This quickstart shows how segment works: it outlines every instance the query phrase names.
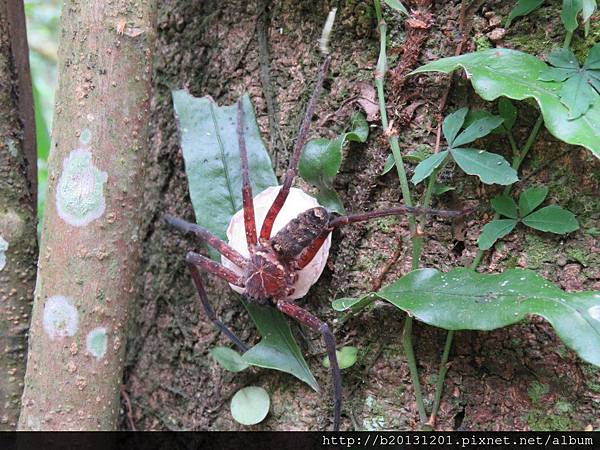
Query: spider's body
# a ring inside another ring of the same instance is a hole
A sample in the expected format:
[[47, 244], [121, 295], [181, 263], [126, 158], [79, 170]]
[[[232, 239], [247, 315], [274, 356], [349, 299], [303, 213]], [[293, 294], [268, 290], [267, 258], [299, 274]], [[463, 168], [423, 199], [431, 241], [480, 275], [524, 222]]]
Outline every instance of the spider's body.
[[[225, 243], [202, 227], [171, 216], [166, 216], [166, 220], [181, 231], [193, 233], [222, 254], [222, 265], [194, 252], [187, 253], [186, 260], [203, 307], [210, 319], [242, 352], [248, 351], [248, 347], [218, 319], [209, 303], [198, 268], [225, 279], [236, 291], [240, 292], [251, 302], [274, 307], [290, 317], [322, 334], [330, 362], [334, 391], [334, 430], [339, 430], [342, 396], [341, 376], [337, 360], [335, 339], [326, 323], [294, 303], [294, 299], [301, 297], [316, 280], [323, 269], [328, 252], [330, 234], [338, 227], [379, 217], [408, 214], [431, 214], [454, 217], [463, 215], [466, 211], [447, 211], [403, 206], [347, 216], [334, 216], [321, 207], [310, 207], [300, 213], [272, 236], [274, 224], [292, 189], [291, 185], [296, 174], [302, 150], [307, 140], [309, 128], [330, 60], [327, 56], [320, 70], [317, 83], [308, 105], [282, 186], [274, 194], [274, 199], [258, 231], [249, 173], [243, 126], [244, 121], [242, 104], [238, 101], [238, 123], [237, 130], [242, 172], [243, 223], [245, 235], [245, 256], [233, 245]], [[303, 271], [317, 260], [316, 256], [322, 257], [321, 264], [312, 271], [312, 282], [299, 287]]]

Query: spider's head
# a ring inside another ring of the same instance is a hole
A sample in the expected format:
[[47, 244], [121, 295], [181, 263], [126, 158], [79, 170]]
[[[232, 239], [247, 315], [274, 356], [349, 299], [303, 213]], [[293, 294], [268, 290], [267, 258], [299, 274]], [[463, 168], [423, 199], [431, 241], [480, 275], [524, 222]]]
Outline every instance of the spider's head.
[[272, 299], [284, 298], [288, 296], [290, 287], [293, 282], [293, 275], [285, 265], [281, 263], [273, 251], [267, 248], [259, 249], [251, 258], [250, 262], [247, 266], [245, 272], [245, 295], [250, 299], [259, 303], [265, 303]]

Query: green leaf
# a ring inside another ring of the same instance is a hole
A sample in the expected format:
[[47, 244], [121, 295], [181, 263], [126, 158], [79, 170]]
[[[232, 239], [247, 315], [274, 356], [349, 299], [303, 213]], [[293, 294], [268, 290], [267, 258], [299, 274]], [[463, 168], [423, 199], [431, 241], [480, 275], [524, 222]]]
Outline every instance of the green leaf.
[[529, 188], [522, 192], [519, 198], [519, 208], [521, 217], [525, 217], [541, 204], [545, 199], [548, 193], [548, 188], [545, 186], [541, 186], [539, 187], [533, 187]]
[[385, 3], [390, 7], [406, 15], [410, 15], [409, 14], [407, 10], [399, 0], [384, 0]]
[[[481, 119], [488, 118], [493, 118], [498, 117], [489, 112], [485, 110], [470, 110], [466, 117], [465, 121], [464, 126], [467, 127], [473, 123]], [[501, 125], [491, 131], [492, 134], [500, 134], [504, 133], [505, 129], [502, 121]], [[503, 120], [503, 118], [500, 119]]]
[[[340, 369], [344, 369], [348, 368], [352, 366], [356, 363], [357, 359], [358, 349], [355, 347], [350, 346], [346, 346], [341, 348], [342, 349], [336, 352], [338, 363]], [[322, 363], [325, 368], [330, 368], [330, 362], [328, 357], [324, 357]]]
[[454, 147], [458, 147], [462, 145], [467, 144], [487, 135], [502, 124], [503, 118], [497, 116], [489, 115], [473, 122], [463, 131], [456, 137], [451, 146]]
[[488, 184], [510, 185], [518, 180], [517, 173], [502, 156], [482, 150], [465, 148], [455, 148], [450, 150], [455, 161], [464, 172], [470, 175], [475, 175], [479, 177], [483, 183]]
[[225, 369], [232, 372], [239, 372], [245, 370], [249, 365], [243, 360], [241, 355], [237, 352], [230, 348], [226, 347], [219, 346], [212, 349], [211, 352], [211, 356]]
[[540, 7], [544, 0], [518, 0], [517, 5], [513, 8], [509, 14], [505, 27], [508, 28], [511, 24], [514, 19], [518, 17], [524, 16], [530, 13], [536, 9]]
[[291, 332], [290, 327], [284, 315], [274, 308], [262, 306], [243, 301], [244, 305], [255, 323], [262, 337], [260, 342], [243, 354], [242, 358], [246, 363], [256, 366], [279, 370], [293, 375], [310, 386], [318, 392], [319, 386], [308, 366]]
[[584, 24], [585, 30], [585, 36], [588, 36], [590, 27], [590, 23], [589, 20], [596, 10], [597, 6], [596, 0], [582, 0], [583, 5], [582, 12], [582, 16]]
[[484, 226], [480, 235], [477, 241], [478, 245], [481, 250], [486, 250], [492, 247], [497, 240], [509, 234], [515, 228], [517, 221], [513, 219], [495, 219]]
[[332, 308], [337, 311], [344, 311], [348, 309], [352, 309], [354, 313], [355, 312], [359, 311], [369, 305], [373, 302], [373, 294], [369, 293], [365, 295], [357, 298], [343, 298], [337, 299], [332, 302]]
[[243, 425], [254, 425], [263, 421], [269, 412], [270, 406], [270, 399], [269, 395], [263, 387], [250, 386], [241, 389], [234, 395], [231, 401], [230, 408], [234, 420]]
[[[231, 218], [242, 206], [241, 181], [241, 170], [237, 134], [237, 109], [236, 104], [220, 107], [209, 97], [195, 98], [183, 89], [172, 92], [191, 199], [197, 223], [214, 233], [222, 239], [226, 239], [225, 231]], [[269, 157], [259, 132], [253, 108], [248, 96], [244, 95], [242, 99], [245, 115], [245, 137], [248, 155], [251, 182], [254, 194], [259, 193], [268, 187], [278, 185]], [[212, 259], [218, 259], [216, 252], [211, 252]]]
[[393, 154], [389, 154], [384, 165], [384, 166], [383, 170], [381, 174], [384, 175], [388, 173], [390, 171], [395, 167], [395, 160]]
[[509, 99], [505, 97], [501, 97], [498, 102], [498, 108], [500, 116], [504, 119], [503, 126], [507, 131], [512, 129], [517, 118], [518, 113], [517, 109]]
[[458, 133], [462, 127], [464, 123], [469, 110], [468, 108], [461, 108], [453, 113], [449, 114], [444, 120], [442, 124], [442, 130], [445, 138], [449, 146], [453, 146], [453, 143]]
[[549, 68], [545, 63], [532, 55], [509, 49], [496, 48], [479, 52], [471, 53], [455, 57], [444, 58], [421, 67], [411, 73], [436, 72], [449, 73], [459, 68], [464, 68], [476, 92], [484, 99], [490, 101], [502, 96], [518, 100], [534, 98], [540, 106], [548, 131], [556, 137], [570, 144], [583, 146], [589, 149], [596, 157], [600, 158], [600, 98], [596, 98], [593, 105], [584, 115], [569, 121], [567, 107], [562, 104], [558, 92], [561, 83], [539, 81], [540, 74]]
[[435, 182], [433, 188], [433, 194], [436, 195], [441, 195], [447, 192], [455, 190], [457, 188], [439, 183]]
[[600, 366], [600, 292], [587, 292], [569, 293], [561, 290], [530, 270], [510, 269], [500, 274], [481, 274], [466, 268], [456, 268], [447, 273], [441, 273], [434, 269], [422, 269], [411, 272], [399, 280], [379, 291], [377, 295], [425, 323], [449, 330], [492, 330], [519, 322], [532, 313], [548, 320], [564, 343], [588, 362]]
[[502, 195], [495, 197], [491, 200], [491, 205], [494, 210], [498, 213], [504, 216], [514, 219], [518, 219], [518, 210], [517, 205], [513, 199], [513, 198], [507, 195]]
[[561, 13], [561, 19], [566, 30], [572, 33], [578, 26], [577, 15], [583, 9], [583, 5], [582, 0], [563, 0], [563, 5]]
[[439, 167], [444, 161], [448, 155], [449, 152], [446, 150], [433, 155], [423, 161], [416, 166], [411, 182], [416, 185], [431, 175], [433, 171]]
[[[226, 239], [225, 231], [233, 214], [242, 208], [241, 183], [241, 169], [237, 133], [237, 104], [220, 107], [209, 97], [195, 98], [185, 90], [172, 91], [173, 101], [178, 124], [190, 194], [197, 222], [221, 238]], [[254, 305], [245, 305], [263, 338], [259, 344], [248, 351], [243, 357], [247, 363], [291, 373], [314, 388], [318, 387], [290, 331], [286, 319], [274, 309], [260, 308]], [[278, 184], [272, 168], [270, 159], [260, 135], [253, 108], [248, 95], [243, 95], [242, 102], [245, 113], [245, 135], [252, 187], [255, 194]], [[220, 260], [217, 252], [211, 252], [213, 259]]]
[[530, 214], [522, 220], [524, 224], [532, 228], [543, 231], [558, 234], [565, 234], [577, 230], [579, 225], [574, 214], [567, 210], [557, 205], [552, 205], [540, 209]]
[[351, 119], [351, 130], [331, 140], [323, 138], [313, 139], [307, 142], [302, 153], [299, 165], [299, 173], [301, 177], [319, 190], [317, 197], [321, 205], [334, 212], [345, 213], [342, 203], [333, 188], [333, 183], [341, 165], [342, 159], [342, 150], [346, 141], [350, 141], [364, 143], [368, 137], [368, 124], [364, 116], [356, 112]]
[[324, 187], [318, 190], [316, 197], [318, 203], [329, 211], [337, 213], [341, 215], [347, 214], [343, 204], [343, 203], [334, 189]]

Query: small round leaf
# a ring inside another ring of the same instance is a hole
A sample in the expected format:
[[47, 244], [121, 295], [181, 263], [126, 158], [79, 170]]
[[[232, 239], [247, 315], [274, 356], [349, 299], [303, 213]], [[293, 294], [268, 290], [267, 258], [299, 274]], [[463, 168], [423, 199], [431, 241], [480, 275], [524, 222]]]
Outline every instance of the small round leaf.
[[[345, 369], [350, 367], [356, 363], [357, 359], [358, 349], [355, 347], [350, 346], [346, 346], [335, 352], [338, 360], [338, 364], [340, 369]], [[324, 367], [329, 368], [331, 364], [327, 356], [323, 360]]]
[[270, 396], [264, 388], [255, 386], [249, 386], [241, 389], [233, 396], [230, 407], [233, 418], [239, 423], [246, 425], [254, 425], [260, 423], [268, 414], [270, 406]]

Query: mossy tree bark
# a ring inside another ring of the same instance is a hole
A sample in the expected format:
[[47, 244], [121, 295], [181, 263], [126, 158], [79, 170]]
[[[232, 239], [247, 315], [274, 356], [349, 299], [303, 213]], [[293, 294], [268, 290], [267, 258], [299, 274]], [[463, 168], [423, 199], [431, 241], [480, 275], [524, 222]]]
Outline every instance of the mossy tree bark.
[[135, 277], [138, 266], [138, 232], [141, 210], [141, 183], [146, 145], [149, 101], [151, 89], [151, 68], [156, 4], [154, 0], [79, 1], [71, 0], [63, 4], [59, 58], [59, 78], [49, 170], [49, 183], [42, 235], [42, 242], [31, 328], [31, 336], [20, 422], [20, 429], [47, 430], [109, 430], [114, 428], [118, 412], [125, 336]]
[[35, 147], [35, 133], [23, 5], [22, 1], [0, 2], [0, 350], [0, 431], [14, 430], [18, 421], [25, 368], [26, 339], [34, 287], [37, 252], [35, 201]]

